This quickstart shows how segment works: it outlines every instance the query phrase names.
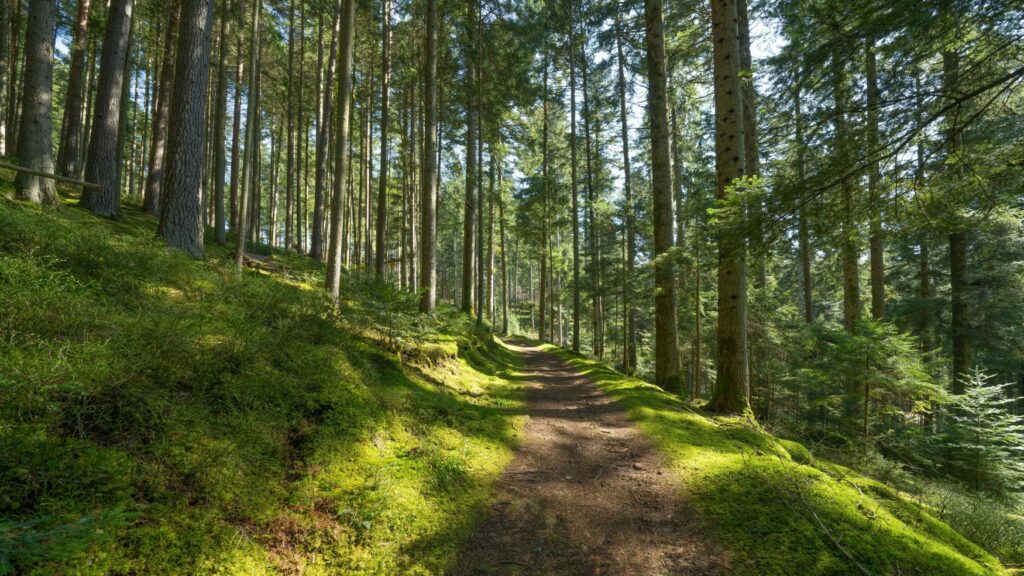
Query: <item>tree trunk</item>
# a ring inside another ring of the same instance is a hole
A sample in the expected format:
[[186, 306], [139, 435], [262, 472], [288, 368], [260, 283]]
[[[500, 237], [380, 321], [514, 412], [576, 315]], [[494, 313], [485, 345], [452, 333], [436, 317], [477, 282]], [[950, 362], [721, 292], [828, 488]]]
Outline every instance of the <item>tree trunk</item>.
[[[236, 45], [237, 51], [237, 62], [235, 72], [232, 130], [231, 161], [229, 213], [229, 226], [232, 231], [236, 231], [238, 226], [241, 140], [242, 92], [244, 69], [244, 61], [241, 34]], [[272, 229], [270, 244], [276, 247], [277, 231]]]
[[355, 12], [355, 0], [341, 0], [342, 4], [341, 30], [338, 79], [338, 114], [336, 126], [334, 189], [331, 208], [330, 236], [327, 279], [326, 286], [335, 302], [339, 300], [342, 256], [341, 243], [342, 239], [343, 201], [344, 187], [349, 166], [346, 161], [350, 132], [350, 109], [352, 86], [352, 62]]
[[205, 95], [208, 78], [214, 10], [213, 0], [182, 0], [182, 32], [178, 45], [175, 69], [175, 84], [170, 103], [165, 187], [162, 201], [159, 233], [170, 247], [181, 249], [196, 258], [202, 257], [204, 224], [200, 193], [203, 174], [206, 101]]
[[474, 64], [476, 59], [473, 35], [470, 31], [475, 22], [475, 2], [470, 2], [467, 32], [467, 69], [465, 77], [465, 89], [467, 118], [466, 139], [465, 193], [463, 241], [463, 263], [461, 305], [462, 312], [469, 314], [473, 313], [475, 240], [476, 206], [476, 171], [477, 151], [476, 132], [477, 114], [475, 96], [475, 81]]
[[320, 125], [317, 135], [315, 158], [316, 166], [314, 189], [314, 205], [311, 256], [318, 261], [323, 258], [324, 238], [323, 238], [326, 201], [326, 191], [328, 171], [328, 149], [332, 133], [331, 128], [334, 117], [334, 81], [336, 70], [338, 31], [340, 24], [340, 11], [341, 4], [339, 0], [335, 5], [332, 21], [331, 37], [326, 74], [323, 84], [323, 102]]
[[[725, 413], [741, 413], [749, 408], [745, 249], [743, 237], [735, 231], [737, 227], [727, 224], [719, 230], [718, 297], [717, 376], [710, 407], [714, 411]], [[712, 28], [714, 51], [714, 96], [716, 119], [716, 154], [717, 196], [721, 202], [729, 202], [736, 192], [732, 189], [736, 180], [746, 175], [742, 90], [739, 74], [740, 70], [739, 43], [737, 21], [737, 3], [746, 0], [713, 0], [712, 5]]]
[[226, 245], [225, 197], [226, 141], [227, 97], [229, 44], [231, 33], [232, 10], [229, 1], [225, 0], [222, 5], [220, 37], [220, 54], [218, 66], [218, 89], [216, 98], [216, 115], [213, 142], [215, 151], [214, 178], [215, 213], [214, 220], [217, 244]]
[[[121, 110], [121, 94], [125, 59], [127, 55], [134, 0], [112, 0], [108, 9], [107, 26], [103, 47], [86, 170], [85, 180], [99, 185], [98, 189], [85, 189], [82, 196], [82, 204], [98, 216], [115, 217], [120, 216], [120, 192], [118, 184], [117, 147], [117, 133]], [[205, 89], [205, 82], [198, 93], [201, 102], [205, 103], [206, 99], [202, 97]]]
[[[673, 243], [672, 196], [667, 94], [667, 77], [662, 0], [645, 0], [645, 18], [648, 73], [648, 100], [652, 155], [651, 177], [652, 181], [654, 240], [655, 311], [655, 384], [668, 391], [679, 392], [680, 388], [676, 302], [674, 268], [669, 252]], [[717, 0], [712, 4], [726, 3]]]
[[880, 163], [877, 157], [879, 153], [879, 118], [880, 98], [878, 85], [876, 56], [873, 41], [869, 40], [865, 51], [867, 94], [867, 144], [868, 152], [872, 157], [868, 173], [869, 201], [871, 205], [869, 240], [870, 263], [871, 303], [872, 319], [877, 320], [883, 319], [885, 312], [884, 241], [882, 225], [882, 208], [885, 202], [879, 189], [881, 180]]
[[572, 214], [570, 220], [572, 228], [573, 250], [573, 275], [572, 348], [575, 353], [580, 353], [580, 314], [581, 304], [580, 271], [579, 211], [577, 161], [576, 77], [575, 73], [576, 61], [575, 2], [570, 2], [569, 38], [570, 102], [570, 142], [571, 158], [570, 163], [572, 204], [571, 205]]
[[153, 142], [150, 150], [149, 167], [143, 204], [144, 211], [153, 216], [159, 216], [161, 203], [160, 195], [162, 178], [164, 173], [164, 162], [167, 132], [168, 111], [174, 79], [175, 34], [180, 20], [181, 0], [172, 0], [171, 16], [165, 36], [163, 57], [161, 67], [159, 85], [156, 98], [156, 108], [153, 123]]
[[[842, 205], [841, 210], [841, 253], [843, 284], [843, 311], [844, 329], [848, 332], [854, 332], [861, 316], [859, 264], [859, 240], [857, 228], [853, 213], [855, 208], [854, 191], [854, 181], [847, 175], [840, 183]], [[835, 111], [835, 146], [834, 155], [837, 169], [843, 171], [851, 160], [851, 154], [846, 115], [848, 104], [848, 81], [842, 57], [836, 53], [833, 57], [833, 68]]]
[[59, 173], [67, 177], [78, 178], [80, 173], [79, 160], [81, 156], [82, 120], [84, 107], [85, 71], [90, 0], [79, 0], [71, 51], [70, 65], [60, 147], [57, 165]]
[[[30, 0], [26, 33], [22, 110], [23, 125], [29, 129], [22, 131], [22, 137], [18, 139], [17, 154], [19, 164], [25, 168], [53, 174], [52, 140], [52, 84], [55, 19], [55, 6], [52, 0]], [[55, 206], [60, 204], [53, 180], [19, 171], [15, 179], [15, 198]]]
[[[970, 317], [968, 299], [967, 226], [962, 222], [956, 222], [956, 227], [949, 237], [950, 279], [951, 291], [951, 324], [953, 355], [952, 364], [953, 394], [963, 394], [965, 390], [964, 379], [971, 369], [972, 355], [970, 339], [968, 334]], [[950, 178], [955, 181], [961, 179], [963, 171], [962, 167], [963, 139], [959, 121], [962, 111], [960, 106], [954, 106], [946, 115], [947, 165]], [[943, 80], [945, 97], [950, 100], [957, 97], [960, 91], [959, 82], [959, 55], [953, 50], [943, 52]]]
[[630, 375], [635, 369], [637, 364], [636, 311], [633, 301], [631, 283], [635, 275], [636, 247], [636, 239], [634, 219], [634, 209], [631, 180], [631, 166], [626, 95], [625, 58], [624, 53], [621, 14], [616, 14], [616, 40], [618, 71], [618, 93], [619, 99], [624, 181], [624, 203], [626, 235], [626, 273], [627, 279], [624, 290], [625, 337], [624, 356], [624, 371]]
[[437, 0], [427, 0], [425, 47], [425, 61], [424, 111], [425, 123], [422, 165], [421, 194], [420, 290], [422, 294], [419, 309], [424, 312], [432, 312], [436, 305], [437, 293], [437, 253], [436, 249], [437, 227], [436, 209], [437, 199], [437, 180], [438, 166], [434, 151], [437, 146], [437, 59], [438, 25]]
[[[799, 210], [798, 233], [798, 245], [801, 275], [802, 300], [805, 324], [812, 324], [814, 320], [813, 296], [812, 259], [810, 243], [810, 237], [806, 206], [802, 205]], [[805, 179], [805, 149], [803, 117], [801, 107], [801, 88], [797, 86], [794, 96], [795, 124], [797, 155], [796, 165], [798, 185], [803, 186]]]
[[382, 96], [381, 100], [380, 159], [380, 171], [379, 175], [376, 216], [376, 248], [374, 268], [376, 279], [384, 280], [387, 251], [386, 243], [387, 235], [387, 199], [389, 180], [389, 138], [391, 51], [391, 0], [383, 0], [381, 82]]
[[18, 84], [19, 64], [21, 60], [21, 53], [22, 43], [20, 37], [22, 25], [21, 21], [24, 2], [18, 0], [14, 0], [15, 9], [10, 22], [11, 38], [10, 63], [11, 67], [9, 77], [7, 103], [7, 119], [5, 125], [5, 152], [8, 154], [17, 147], [18, 127], [18, 115], [21, 108], [19, 99]]
[[254, 169], [251, 152], [257, 139], [255, 118], [259, 113], [257, 97], [260, 66], [260, 37], [262, 8], [260, 2], [252, 2], [250, 18], [251, 30], [248, 58], [249, 68], [247, 83], [248, 91], [245, 136], [245, 146], [238, 200], [235, 259], [236, 273], [241, 274], [245, 254], [250, 203], [250, 190], [257, 187], [253, 185], [253, 175]]
[[7, 136], [7, 116], [6, 111], [8, 107], [8, 84], [14, 84], [13, 77], [10, 73], [11, 39], [11, 0], [0, 0], [0, 142], [3, 155], [10, 155], [13, 147]]

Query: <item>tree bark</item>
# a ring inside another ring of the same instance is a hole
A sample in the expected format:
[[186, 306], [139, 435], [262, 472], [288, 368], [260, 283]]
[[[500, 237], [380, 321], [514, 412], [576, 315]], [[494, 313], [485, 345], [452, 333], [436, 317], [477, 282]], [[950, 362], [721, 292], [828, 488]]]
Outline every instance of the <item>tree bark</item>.
[[[759, 146], [757, 132], [757, 96], [754, 80], [748, 8], [746, 0], [738, 0], [737, 5], [737, 28], [739, 37], [740, 57], [740, 77], [743, 105], [745, 175], [751, 177], [760, 177]], [[766, 286], [767, 269], [766, 256], [768, 248], [765, 244], [766, 239], [764, 235], [762, 223], [764, 212], [761, 200], [757, 199], [750, 208], [755, 224], [753, 229], [755, 256], [755, 288], [762, 291]]]
[[572, 214], [570, 220], [572, 228], [573, 250], [573, 298], [572, 321], [572, 348], [575, 353], [580, 353], [580, 321], [581, 299], [580, 274], [579, 200], [577, 162], [576, 73], [576, 61], [575, 0], [570, 2], [569, 34], [570, 106], [570, 139], [571, 163], [570, 167], [572, 196], [571, 207]]
[[175, 69], [175, 84], [170, 103], [168, 133], [165, 191], [163, 195], [159, 233], [170, 247], [181, 249], [197, 259], [203, 257], [203, 244], [204, 224], [200, 193], [203, 175], [206, 100], [214, 10], [213, 0], [182, 0], [182, 33], [178, 45]]
[[476, 20], [475, 12], [476, 2], [470, 1], [467, 29], [466, 51], [467, 69], [465, 77], [465, 88], [467, 119], [466, 138], [465, 197], [464, 209], [462, 294], [461, 311], [469, 315], [473, 313], [475, 244], [476, 202], [476, 171], [477, 151], [476, 132], [477, 115], [475, 95], [475, 77], [476, 47], [473, 41], [474, 35], [472, 31]]
[[[840, 182], [841, 200], [841, 255], [843, 283], [843, 315], [844, 329], [851, 333], [855, 331], [861, 316], [859, 262], [859, 236], [854, 216], [855, 203], [854, 194], [854, 183], [851, 177], [846, 177]], [[850, 162], [851, 154], [846, 114], [848, 106], [848, 80], [842, 56], [837, 53], [833, 57], [833, 73], [835, 108], [834, 114], [835, 140], [834, 159], [839, 170], [843, 170]]]
[[672, 190], [668, 116], [666, 59], [662, 0], [645, 0], [645, 18], [648, 78], [648, 107], [652, 152], [652, 182], [654, 238], [655, 314], [655, 384], [671, 392], [680, 392], [679, 360], [674, 268], [670, 252], [673, 242]]
[[[799, 210], [798, 223], [798, 246], [801, 271], [801, 289], [804, 318], [805, 324], [812, 324], [814, 320], [813, 296], [812, 257], [811, 251], [809, 226], [806, 206], [801, 206]], [[803, 186], [805, 179], [805, 148], [803, 116], [801, 106], [801, 89], [798, 85], [795, 90], [794, 97], [796, 144], [796, 165], [798, 185]]]
[[80, 174], [79, 160], [81, 156], [82, 122], [84, 107], [85, 72], [90, 0], [79, 0], [71, 49], [70, 65], [60, 147], [57, 165], [59, 173], [67, 177], [78, 178]]
[[[968, 237], [966, 224], [958, 221], [949, 236], [950, 279], [951, 291], [951, 324], [953, 355], [952, 362], [953, 394], [963, 394], [965, 390], [964, 378], [970, 373], [972, 361], [972, 353], [969, 332], [970, 313], [968, 301]], [[959, 121], [962, 111], [959, 105], [951, 109], [946, 118], [947, 170], [951, 179], [955, 181], [962, 179], [963, 173], [962, 165], [963, 139]], [[943, 72], [944, 94], [947, 99], [956, 98], [960, 91], [960, 58], [958, 53], [952, 50], [943, 52]]]
[[[710, 407], [714, 411], [725, 413], [741, 413], [749, 408], [749, 376], [748, 367], [745, 250], [744, 241], [733, 221], [724, 225], [718, 230], [718, 300], [717, 375]], [[743, 108], [740, 74], [739, 42], [737, 21], [738, 3], [745, 0], [712, 0], [712, 30], [714, 50], [714, 96], [716, 119], [716, 153], [717, 197], [721, 203], [730, 203], [735, 192], [736, 180], [746, 175]]]
[[0, 142], [4, 155], [10, 155], [13, 147], [8, 137], [7, 126], [7, 116], [6, 111], [10, 103], [8, 99], [9, 95], [8, 86], [14, 84], [13, 77], [10, 73], [11, 39], [11, 0], [0, 0]]
[[344, 187], [349, 166], [346, 161], [350, 132], [350, 107], [352, 87], [352, 63], [355, 10], [355, 0], [341, 0], [342, 4], [341, 30], [338, 79], [338, 115], [336, 125], [334, 191], [331, 208], [330, 237], [327, 278], [326, 287], [337, 304], [340, 294], [340, 281], [342, 258], [341, 241], [342, 243], [343, 199]]
[[[53, 173], [54, 165], [52, 154], [52, 82], [55, 20], [56, 16], [53, 0], [30, 0], [26, 32], [25, 59], [22, 99], [22, 123], [26, 127], [18, 141], [17, 154], [20, 166], [34, 170]], [[15, 179], [15, 198], [53, 206], [60, 204], [53, 180], [24, 172], [19, 172]]]
[[624, 289], [625, 326], [624, 371], [629, 375], [635, 370], [637, 362], [636, 311], [632, 295], [632, 280], [635, 276], [636, 246], [636, 238], [634, 218], [634, 207], [631, 180], [631, 165], [626, 94], [625, 59], [621, 13], [616, 14], [616, 41], [618, 72], [618, 92], [619, 100], [624, 181], [624, 197], [626, 237], [626, 273], [627, 279]]
[[156, 107], [153, 122], [153, 142], [150, 150], [149, 169], [147, 176], [143, 205], [144, 211], [153, 216], [159, 216], [161, 203], [161, 183], [164, 172], [164, 162], [167, 133], [167, 119], [174, 79], [175, 57], [175, 37], [180, 19], [181, 0], [172, 0], [171, 14], [164, 42], [164, 51], [161, 66], [159, 85], [156, 98]]
[[[81, 203], [98, 216], [115, 217], [120, 216], [120, 192], [118, 180], [117, 151], [117, 134], [121, 110], [121, 96], [125, 59], [127, 55], [134, 0], [112, 0], [108, 9], [107, 26], [103, 47], [86, 170], [85, 180], [99, 185], [100, 189], [83, 191]], [[200, 90], [200, 100], [205, 103]]]
[[[879, 188], [881, 180], [880, 163], [877, 156], [871, 160], [868, 173], [869, 200], [871, 204], [870, 229], [869, 234], [871, 301], [872, 319], [881, 320], [885, 313], [885, 283], [883, 222], [882, 209], [884, 202]], [[879, 120], [880, 98], [878, 85], [876, 55], [873, 40], [868, 40], [865, 52], [867, 95], [867, 147], [870, 154], [876, 155], [879, 147]]]
[[257, 93], [258, 89], [260, 65], [260, 39], [262, 3], [252, 2], [250, 19], [251, 31], [248, 59], [249, 63], [247, 108], [245, 134], [245, 147], [238, 201], [236, 236], [235, 263], [236, 273], [241, 274], [245, 254], [250, 203], [250, 189], [257, 187], [253, 185], [253, 156], [251, 152], [257, 139], [256, 128], [256, 118], [259, 114]]
[[387, 251], [386, 245], [387, 231], [387, 199], [389, 180], [389, 151], [390, 95], [391, 57], [391, 0], [383, 0], [382, 29], [382, 41], [381, 82], [382, 96], [381, 100], [380, 159], [380, 166], [376, 213], [376, 231], [375, 275], [378, 280], [384, 280]]
[[421, 292], [420, 309], [423, 313], [435, 310], [437, 295], [437, 254], [436, 247], [437, 221], [436, 216], [438, 167], [435, 152], [437, 145], [437, 59], [438, 25], [437, 0], [427, 0], [425, 47], [425, 61], [424, 110], [425, 125], [423, 149], [421, 187], [421, 227], [419, 288]]
[[226, 241], [225, 200], [225, 193], [226, 149], [227, 96], [229, 44], [231, 33], [231, 25], [232, 15], [229, 2], [225, 1], [222, 5], [220, 37], [220, 54], [218, 66], [218, 86], [216, 100], [216, 115], [213, 141], [215, 152], [215, 158], [213, 174], [214, 182], [215, 209], [214, 224], [217, 244], [224, 245]]

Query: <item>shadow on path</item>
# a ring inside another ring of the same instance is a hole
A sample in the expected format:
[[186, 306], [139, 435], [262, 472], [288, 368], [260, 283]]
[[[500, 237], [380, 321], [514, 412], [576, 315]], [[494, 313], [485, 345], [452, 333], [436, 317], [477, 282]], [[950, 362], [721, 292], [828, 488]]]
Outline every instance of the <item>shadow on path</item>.
[[679, 487], [663, 461], [613, 401], [561, 359], [515, 340], [507, 344], [524, 358], [529, 420], [521, 448], [496, 485], [496, 501], [463, 550], [452, 573], [457, 576], [480, 575], [640, 576], [683, 575], [714, 575], [728, 573], [728, 564], [700, 530], [681, 497]]

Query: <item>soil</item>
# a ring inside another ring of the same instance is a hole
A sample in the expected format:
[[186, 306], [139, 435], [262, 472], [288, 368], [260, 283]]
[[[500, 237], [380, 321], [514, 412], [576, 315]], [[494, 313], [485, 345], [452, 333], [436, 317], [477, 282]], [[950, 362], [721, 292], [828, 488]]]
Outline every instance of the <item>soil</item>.
[[647, 576], [728, 574], [729, 562], [703, 532], [692, 510], [683, 499], [681, 487], [662, 459], [626, 417], [624, 411], [587, 379], [561, 359], [521, 342], [507, 343], [524, 358], [529, 420], [515, 459], [497, 481], [495, 502], [463, 551], [453, 573], [458, 576], [471, 575]]

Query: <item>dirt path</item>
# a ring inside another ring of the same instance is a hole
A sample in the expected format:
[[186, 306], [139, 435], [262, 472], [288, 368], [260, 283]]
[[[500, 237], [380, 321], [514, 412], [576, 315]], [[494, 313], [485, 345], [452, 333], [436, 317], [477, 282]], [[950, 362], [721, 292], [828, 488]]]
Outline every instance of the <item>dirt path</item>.
[[509, 345], [523, 356], [527, 369], [525, 376], [530, 419], [517, 457], [497, 482], [497, 501], [462, 553], [454, 575], [481, 575], [638, 576], [726, 574], [729, 568], [716, 548], [703, 536], [681, 498], [679, 487], [660, 458], [615, 403], [565, 362], [548, 353], [513, 343]]

